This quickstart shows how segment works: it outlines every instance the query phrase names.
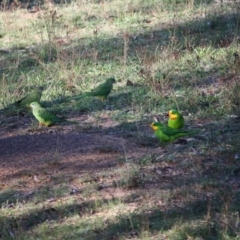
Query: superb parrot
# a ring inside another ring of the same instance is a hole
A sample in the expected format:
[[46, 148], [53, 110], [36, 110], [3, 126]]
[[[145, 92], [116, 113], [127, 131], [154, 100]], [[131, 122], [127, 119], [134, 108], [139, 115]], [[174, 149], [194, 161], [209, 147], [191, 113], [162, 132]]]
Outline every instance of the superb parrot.
[[179, 129], [183, 128], [185, 123], [184, 120], [183, 116], [176, 110], [174, 109], [168, 112], [169, 116], [168, 123], [168, 127], [172, 128], [173, 129]]
[[65, 118], [62, 118], [58, 117], [44, 108], [37, 102], [32, 102], [30, 105], [31, 109], [32, 107], [32, 112], [34, 116], [38, 121], [39, 122], [39, 126], [45, 125], [46, 126], [50, 126], [56, 123], [61, 122], [67, 122], [69, 121]]
[[167, 126], [166, 126], [159, 122], [154, 122], [151, 124], [151, 128], [152, 128], [154, 132], [156, 137], [161, 141], [159, 142], [171, 142], [181, 137], [193, 135], [199, 133], [199, 131], [186, 131], [177, 129], [173, 129]]
[[39, 86], [39, 87], [34, 88], [32, 91], [23, 98], [15, 102], [14, 105], [22, 107], [24, 106], [29, 107], [29, 105], [33, 102], [40, 102], [41, 97], [42, 95], [43, 87]]
[[83, 97], [90, 96], [94, 96], [98, 97], [103, 100], [107, 99], [107, 98], [111, 91], [113, 87], [113, 84], [117, 81], [113, 78], [108, 78], [105, 82], [96, 87], [95, 89], [90, 92], [87, 92], [77, 96], [71, 97], [68, 99], [71, 100], [78, 99]]

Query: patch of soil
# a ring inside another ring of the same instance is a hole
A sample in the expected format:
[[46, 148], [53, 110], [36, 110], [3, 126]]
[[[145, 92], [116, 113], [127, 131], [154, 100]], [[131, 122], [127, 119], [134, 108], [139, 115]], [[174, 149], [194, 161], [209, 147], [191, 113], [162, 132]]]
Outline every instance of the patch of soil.
[[35, 131], [26, 131], [26, 129], [15, 129], [11, 132], [2, 130], [0, 136], [0, 182], [4, 185], [8, 185], [9, 181], [16, 181], [20, 178], [29, 178], [33, 179], [33, 176], [38, 176], [39, 173], [43, 174], [45, 171], [48, 176], [49, 173], [58, 171], [62, 174], [86, 174], [84, 173], [93, 174], [102, 171], [114, 168], [118, 165], [117, 158], [125, 158], [140, 157], [144, 155], [159, 151], [159, 149], [148, 148], [139, 146], [130, 139], [126, 139], [121, 137], [110, 135], [100, 131], [96, 133], [86, 132], [84, 133], [79, 130], [67, 127], [59, 129], [59, 126], [42, 129]]

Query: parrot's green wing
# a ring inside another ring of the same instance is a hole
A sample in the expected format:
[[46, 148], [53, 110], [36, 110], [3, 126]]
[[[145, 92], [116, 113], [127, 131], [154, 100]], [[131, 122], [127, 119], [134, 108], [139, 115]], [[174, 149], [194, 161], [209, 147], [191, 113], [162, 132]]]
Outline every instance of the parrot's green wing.
[[39, 126], [43, 125], [48, 126], [52, 125], [58, 122], [64, 122], [68, 121], [64, 118], [60, 118], [55, 115], [42, 107], [41, 107], [39, 103], [35, 102], [31, 103], [30, 105], [32, 109], [32, 112], [35, 117], [39, 122]]
[[107, 98], [107, 97], [110, 93], [113, 87], [113, 83], [115, 83], [115, 79], [114, 78], [110, 78], [105, 81], [105, 82], [101, 84], [97, 87], [91, 92], [87, 93], [88, 95], [93, 96], [103, 97]]
[[172, 128], [173, 129], [179, 129], [183, 128], [185, 124], [183, 116], [176, 110], [170, 110], [169, 112], [168, 127]]
[[156, 136], [160, 141], [161, 142], [171, 142], [181, 137], [193, 135], [199, 133], [199, 131], [185, 131], [177, 129], [173, 129], [158, 122], [155, 122], [151, 124], [151, 128], [153, 129]]
[[28, 94], [23, 98], [19, 100], [16, 102], [15, 103], [16, 106], [20, 106], [21, 107], [25, 106], [29, 107], [29, 105], [33, 102], [39, 102], [41, 98], [43, 89], [42, 87], [36, 87], [33, 91]]
[[42, 119], [43, 124], [48, 126], [58, 122], [65, 122], [66, 120], [67, 119], [57, 117], [57, 116], [43, 108], [42, 108], [38, 110], [37, 110], [36, 114], [38, 115], [40, 119]]
[[72, 97], [67, 100], [72, 100], [81, 98], [87, 96], [94, 96], [98, 97], [102, 99], [106, 99], [112, 90], [113, 88], [113, 84], [116, 82], [114, 78], [108, 78], [105, 82], [96, 87], [93, 91], [84, 93], [84, 94]]

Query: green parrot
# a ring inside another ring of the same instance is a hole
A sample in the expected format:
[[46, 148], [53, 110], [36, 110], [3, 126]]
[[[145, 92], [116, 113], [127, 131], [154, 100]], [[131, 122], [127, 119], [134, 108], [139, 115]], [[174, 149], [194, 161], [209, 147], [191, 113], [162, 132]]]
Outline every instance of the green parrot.
[[174, 109], [168, 112], [169, 116], [168, 123], [168, 127], [172, 128], [173, 129], [179, 129], [183, 128], [185, 123], [184, 120], [183, 116], [176, 110]]
[[31, 109], [32, 107], [32, 112], [34, 116], [39, 122], [39, 127], [44, 126], [42, 125], [49, 126], [50, 126], [58, 122], [68, 122], [65, 118], [61, 118], [56, 116], [52, 113], [42, 107], [41, 106], [38, 102], [32, 102], [30, 105]]
[[41, 97], [42, 95], [43, 87], [39, 86], [40, 87], [36, 87], [33, 91], [28, 94], [23, 98], [14, 103], [15, 106], [23, 107], [24, 106], [29, 107], [32, 102], [40, 102]]
[[154, 132], [156, 137], [161, 141], [159, 142], [171, 142], [181, 137], [193, 135], [199, 133], [199, 131], [185, 131], [177, 129], [173, 129], [167, 126], [166, 126], [159, 122], [154, 122], [151, 124], [151, 128], [152, 128]]
[[113, 87], [113, 84], [116, 82], [114, 78], [108, 78], [105, 82], [96, 87], [95, 89], [90, 92], [87, 92], [81, 95], [75, 96], [68, 99], [71, 100], [77, 99], [88, 96], [94, 96], [98, 97], [103, 100], [107, 99], [107, 98], [111, 91]]

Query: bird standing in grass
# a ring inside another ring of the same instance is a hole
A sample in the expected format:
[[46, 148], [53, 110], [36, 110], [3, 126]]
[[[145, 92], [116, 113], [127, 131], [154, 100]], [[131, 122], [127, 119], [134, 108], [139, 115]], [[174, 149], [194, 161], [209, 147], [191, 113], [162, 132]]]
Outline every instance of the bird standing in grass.
[[114, 78], [108, 78], [105, 82], [96, 87], [93, 91], [84, 93], [80, 95], [69, 98], [69, 100], [73, 100], [82, 98], [83, 97], [90, 96], [94, 96], [98, 97], [103, 100], [107, 99], [108, 96], [112, 90], [113, 86], [114, 83], [116, 82]]
[[173, 129], [179, 129], [183, 128], [185, 123], [184, 120], [183, 116], [176, 110], [174, 109], [168, 112], [169, 116], [168, 123], [168, 127], [172, 128]]
[[29, 107], [32, 102], [40, 102], [41, 97], [42, 95], [43, 87], [40, 86], [35, 88], [34, 87], [33, 91], [28, 94], [23, 98], [14, 103], [14, 105], [21, 107]]
[[34, 116], [38, 121], [39, 123], [39, 127], [44, 126], [42, 125], [49, 126], [50, 126], [56, 123], [61, 122], [66, 122], [68, 121], [64, 118], [62, 118], [58, 117], [44, 108], [37, 102], [32, 102], [30, 105], [31, 109], [32, 107], [32, 112]]
[[199, 133], [199, 131], [185, 131], [177, 129], [173, 129], [167, 126], [166, 126], [159, 122], [154, 122], [151, 124], [151, 128], [152, 128], [154, 132], [156, 137], [161, 141], [159, 142], [171, 142], [181, 137], [193, 135]]

